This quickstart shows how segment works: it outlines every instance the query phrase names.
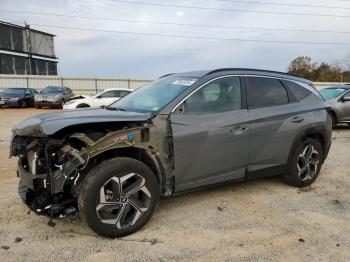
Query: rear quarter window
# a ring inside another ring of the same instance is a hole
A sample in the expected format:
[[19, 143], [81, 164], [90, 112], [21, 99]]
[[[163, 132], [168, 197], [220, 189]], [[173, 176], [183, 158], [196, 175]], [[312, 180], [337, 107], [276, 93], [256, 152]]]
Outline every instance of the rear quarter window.
[[294, 100], [300, 101], [304, 99], [312, 93], [311, 91], [304, 87], [292, 81], [284, 80], [284, 83], [288, 88], [294, 97], [295, 98]]

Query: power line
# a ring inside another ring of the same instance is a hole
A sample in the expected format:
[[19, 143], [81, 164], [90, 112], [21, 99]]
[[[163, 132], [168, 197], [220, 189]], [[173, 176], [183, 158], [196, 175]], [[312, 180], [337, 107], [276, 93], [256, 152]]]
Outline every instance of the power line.
[[66, 29], [85, 31], [101, 32], [110, 33], [127, 34], [132, 35], [153, 36], [162, 37], [177, 38], [192, 39], [215, 40], [229, 41], [250, 42], [272, 43], [291, 44], [295, 44], [318, 45], [335, 45], [350, 46], [350, 43], [342, 42], [318, 42], [296, 41], [270, 40], [254, 39], [229, 38], [222, 38], [202, 36], [181, 35], [169, 34], [148, 33], [138, 32], [123, 31], [109, 30], [97, 29], [87, 28], [73, 27], [53, 25], [31, 24], [31, 25], [47, 27]]
[[80, 16], [73, 15], [59, 14], [39, 12], [16, 11], [14, 10], [0, 10], [0, 12], [4, 12], [22, 14], [38, 15], [51, 16], [81, 19], [97, 20], [106, 21], [126, 22], [135, 23], [142, 23], [162, 25], [188, 26], [193, 27], [212, 28], [235, 29], [255, 30], [270, 31], [279, 31], [294, 32], [317, 33], [329, 33], [346, 34], [350, 34], [350, 31], [321, 30], [291, 29], [293, 28], [277, 28], [255, 27], [234, 26], [226, 25], [218, 25], [202, 24], [184, 23], [166, 22], [160, 21], [138, 20], [126, 19], [106, 18], [102, 17]]
[[111, 0], [109, 1], [116, 2], [129, 4], [146, 5], [153, 6], [172, 7], [183, 8], [201, 10], [226, 11], [224, 12], [239, 12], [252, 13], [265, 14], [286, 15], [306, 16], [325, 17], [347, 18], [350, 18], [350, 15], [335, 15], [329, 14], [307, 13], [301, 13], [289, 12], [267, 11], [263, 11], [251, 10], [241, 9], [221, 8], [205, 7], [195, 6], [191, 6], [172, 4], [168, 4], [149, 2], [128, 1], [126, 0]]
[[275, 2], [271, 2], [253, 1], [235, 0], [217, 0], [215, 1], [226, 2], [236, 3], [251, 4], [267, 5], [278, 6], [284, 6], [299, 7], [303, 7], [322, 8], [333, 9], [350, 10], [350, 7], [332, 6], [322, 5], [304, 4], [279, 3]]

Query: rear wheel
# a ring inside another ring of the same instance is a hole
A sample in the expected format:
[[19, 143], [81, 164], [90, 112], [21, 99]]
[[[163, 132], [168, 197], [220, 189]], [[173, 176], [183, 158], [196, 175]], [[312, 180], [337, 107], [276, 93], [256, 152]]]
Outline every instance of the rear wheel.
[[84, 103], [77, 105], [76, 109], [77, 108], [87, 108], [91, 106], [87, 105], [89, 104]]
[[25, 100], [23, 100], [19, 103], [19, 107], [22, 108], [26, 108], [27, 106], [27, 104]]
[[337, 115], [336, 116], [335, 112], [332, 111], [330, 114], [332, 121], [332, 126], [336, 126], [338, 122]]
[[154, 212], [159, 196], [159, 186], [156, 177], [149, 167], [139, 161], [129, 158], [120, 157], [104, 161], [90, 171], [86, 176], [82, 182], [78, 198], [79, 209], [82, 217], [93, 231], [101, 236], [110, 237], [120, 237], [131, 234], [139, 229], [146, 224]]
[[318, 176], [323, 162], [323, 154], [322, 147], [319, 141], [314, 139], [308, 138], [299, 143], [295, 150], [293, 154], [292, 160], [289, 166], [287, 173], [283, 177], [284, 181], [289, 184], [298, 187], [304, 187], [308, 186], [314, 182]]

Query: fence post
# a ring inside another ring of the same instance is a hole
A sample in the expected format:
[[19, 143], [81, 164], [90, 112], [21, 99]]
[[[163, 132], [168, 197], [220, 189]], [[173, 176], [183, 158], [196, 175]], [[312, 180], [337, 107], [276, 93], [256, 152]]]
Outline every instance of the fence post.
[[29, 77], [27, 75], [26, 80], [26, 86], [28, 90], [29, 87]]
[[60, 78], [62, 90], [64, 87], [63, 80], [64, 82], [63, 77]]
[[96, 95], [98, 92], [98, 81], [96, 77], [95, 79], [95, 89]]
[[128, 89], [131, 89], [131, 86], [130, 79], [128, 79]]

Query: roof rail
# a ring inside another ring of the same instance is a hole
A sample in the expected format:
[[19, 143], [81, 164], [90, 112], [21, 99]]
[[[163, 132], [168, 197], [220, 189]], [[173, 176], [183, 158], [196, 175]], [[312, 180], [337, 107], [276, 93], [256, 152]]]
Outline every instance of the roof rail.
[[170, 73], [165, 75], [164, 75], [158, 78], [160, 79], [174, 74], [175, 73]]
[[295, 75], [283, 72], [268, 70], [259, 69], [241, 68], [220, 68], [222, 69], [217, 69], [210, 71], [205, 75], [207, 75], [219, 72], [226, 71], [234, 70], [249, 71], [256, 71], [269, 73], [273, 73], [286, 75], [298, 77], [300, 78], [300, 76]]

